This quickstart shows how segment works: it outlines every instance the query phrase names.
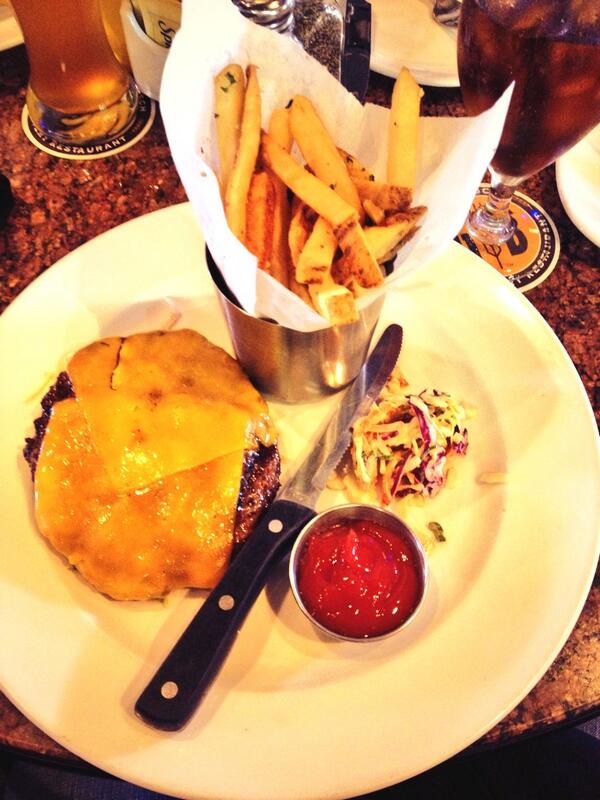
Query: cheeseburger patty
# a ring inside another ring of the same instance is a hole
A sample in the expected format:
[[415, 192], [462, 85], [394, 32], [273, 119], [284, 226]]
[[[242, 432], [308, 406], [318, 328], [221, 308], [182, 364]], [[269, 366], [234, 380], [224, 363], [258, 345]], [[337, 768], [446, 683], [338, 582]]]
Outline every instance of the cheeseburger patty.
[[213, 588], [279, 489], [280, 460], [268, 407], [235, 360], [196, 331], [186, 329], [103, 338], [77, 351], [41, 401], [41, 415], [34, 421], [35, 434], [26, 440], [23, 454], [30, 467], [34, 488], [34, 511], [38, 528], [51, 545], [97, 590], [118, 601], [158, 598], [177, 588]]
[[[250, 534], [260, 517], [273, 501], [280, 485], [280, 457], [277, 445], [265, 446], [261, 443], [254, 449], [245, 450], [234, 531], [235, 552]], [[35, 436], [26, 438], [23, 454], [30, 468], [33, 480], [38, 459], [44, 436], [53, 407], [56, 403], [76, 395], [67, 372], [61, 372], [40, 403], [42, 411], [39, 417], [34, 420]]]

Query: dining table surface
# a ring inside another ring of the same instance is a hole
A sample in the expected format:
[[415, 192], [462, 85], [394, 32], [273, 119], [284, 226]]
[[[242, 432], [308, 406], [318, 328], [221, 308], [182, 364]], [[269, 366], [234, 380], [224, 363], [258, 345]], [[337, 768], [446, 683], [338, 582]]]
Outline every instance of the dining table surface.
[[[142, 139], [124, 152], [94, 160], [66, 160], [38, 150], [24, 135], [21, 122], [28, 77], [28, 63], [23, 45], [0, 53], [0, 172], [10, 180], [15, 204], [0, 234], [0, 306], [3, 311], [30, 283], [62, 257], [94, 237], [122, 223], [161, 208], [186, 201], [186, 195], [171, 157], [159, 107], [152, 127]], [[562, 206], [553, 165], [526, 181], [522, 190], [547, 210], [559, 233], [561, 250], [557, 266], [543, 282], [525, 295], [558, 336], [578, 371], [598, 421], [600, 417], [599, 296], [600, 250], [575, 227]], [[521, 702], [468, 750], [490, 748], [563, 726], [584, 721], [600, 712], [600, 573], [598, 569], [576, 625], [550, 668]], [[69, 764], [88, 766], [35, 726], [0, 691], [0, 746], [10, 751]], [[461, 116], [465, 114], [459, 88], [425, 87], [421, 114], [431, 116]], [[367, 100], [389, 107], [393, 81], [372, 72]], [[494, 268], [482, 262], [482, 269]]]

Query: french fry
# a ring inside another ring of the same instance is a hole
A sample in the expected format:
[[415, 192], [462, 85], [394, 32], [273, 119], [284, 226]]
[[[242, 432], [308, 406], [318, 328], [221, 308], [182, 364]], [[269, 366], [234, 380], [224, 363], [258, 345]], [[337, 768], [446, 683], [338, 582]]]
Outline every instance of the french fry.
[[289, 277], [289, 286], [288, 288], [309, 306], [314, 307], [311, 295], [307, 286], [297, 281], [292, 271]]
[[220, 166], [220, 172], [222, 193], [224, 197], [234, 163], [238, 146], [243, 108], [245, 88], [244, 73], [241, 66], [237, 64], [229, 64], [214, 78], [215, 102], [215, 119]]
[[337, 240], [330, 224], [320, 216], [316, 222], [297, 260], [295, 271], [296, 281], [306, 284], [323, 283], [325, 276], [329, 275], [337, 247]]
[[346, 286], [353, 278], [363, 289], [378, 286], [384, 281], [382, 271], [370, 250], [365, 236], [365, 232], [358, 222], [351, 222], [334, 230], [343, 255], [333, 264], [332, 275], [335, 281]]
[[362, 220], [363, 212], [356, 188], [351, 179], [343, 159], [311, 102], [305, 97], [299, 95], [294, 98], [289, 111], [291, 132], [312, 172], [327, 185], [334, 190], [354, 208]]
[[358, 214], [355, 208], [327, 185], [300, 165], [279, 145], [268, 134], [262, 133], [262, 155], [265, 163], [283, 182], [299, 198], [312, 208], [319, 215], [325, 218], [334, 228], [358, 220]]
[[409, 208], [412, 198], [412, 192], [407, 188], [401, 186], [375, 181], [356, 179], [355, 182], [360, 198], [363, 203], [367, 200], [373, 203], [386, 212], [392, 212], [403, 211]]
[[295, 198], [292, 207], [292, 211], [288, 231], [288, 242], [291, 259], [294, 269], [296, 268], [298, 261], [312, 230], [315, 220], [310, 218], [314, 213], [308, 206]]
[[239, 143], [235, 161], [226, 190], [225, 211], [228, 224], [232, 231], [240, 241], [244, 242], [246, 233], [246, 208], [248, 193], [253, 172], [255, 167], [260, 144], [261, 126], [261, 100], [256, 67], [250, 64], [247, 69], [247, 81], [241, 125]]
[[288, 232], [289, 253], [292, 264], [288, 274], [288, 288], [299, 297], [312, 307], [313, 302], [307, 286], [297, 281], [295, 274], [295, 268], [301, 253], [310, 235], [314, 222], [312, 218], [314, 214], [310, 208], [294, 197]]
[[359, 316], [353, 294], [350, 290], [343, 286], [336, 284], [329, 275], [328, 279], [322, 282], [309, 285], [309, 292], [315, 308], [318, 312], [334, 325], [346, 324], [358, 320]]
[[273, 173], [267, 171], [271, 178], [274, 191], [274, 203], [272, 224], [273, 228], [272, 245], [270, 259], [270, 271], [273, 277], [283, 285], [288, 286], [290, 273], [293, 269], [287, 239], [287, 233], [289, 228], [290, 212], [287, 194], [287, 189]]
[[351, 293], [355, 299], [359, 298], [369, 292], [369, 289], [362, 287], [358, 283], [354, 278], [350, 278], [346, 283], [345, 286]]
[[378, 263], [383, 263], [393, 257], [404, 239], [416, 224], [416, 220], [406, 219], [389, 225], [381, 226], [373, 226], [365, 229], [364, 232], [367, 244], [374, 257]]
[[420, 102], [423, 92], [421, 88], [406, 68], [402, 69], [395, 83], [392, 96], [389, 129], [387, 176], [387, 181], [391, 184], [408, 188], [412, 191], [415, 187], [417, 156], [418, 126], [420, 107]]
[[338, 147], [338, 151], [344, 161], [346, 167], [351, 178], [353, 179], [368, 180], [372, 181], [375, 180], [374, 174], [369, 170], [353, 155]]
[[402, 211], [395, 212], [387, 215], [384, 222], [385, 225], [391, 225], [404, 220], [410, 220], [416, 223], [425, 213], [427, 210], [427, 206], [414, 206]]
[[[273, 110], [266, 132], [261, 131], [261, 105], [256, 66], [247, 67], [245, 91], [243, 73], [239, 65], [228, 65], [215, 79], [215, 115], [226, 217], [231, 230], [257, 258], [259, 266], [336, 326], [360, 319], [355, 300], [384, 281], [384, 265], [413, 234], [425, 207], [411, 207], [416, 167], [416, 144], [421, 90], [405, 69], [396, 82], [392, 106], [387, 182], [379, 181], [358, 158], [337, 147], [308, 98], [298, 95], [287, 108]], [[303, 153], [304, 167], [290, 155], [294, 139]]]
[[376, 225], [380, 225], [384, 223], [385, 217], [385, 211], [368, 198], [365, 198], [362, 202], [365, 211], [369, 219]]
[[264, 170], [253, 174], [248, 193], [246, 214], [248, 222], [246, 229], [245, 243], [248, 250], [257, 257], [259, 268], [272, 274], [271, 262], [274, 228], [274, 210], [276, 199], [274, 184], [269, 173]]
[[[273, 172], [269, 170], [275, 190], [275, 202], [273, 216], [273, 234], [272, 249], [270, 261], [272, 276], [285, 286], [290, 288], [290, 280], [293, 275], [293, 268], [288, 241], [288, 232], [290, 224], [290, 211], [287, 188], [283, 183]], [[275, 141], [289, 153], [292, 145], [292, 138], [289, 123], [289, 115], [286, 108], [273, 110], [269, 123], [269, 132]]]
[[280, 108], [273, 111], [270, 118], [268, 131], [271, 137], [282, 147], [289, 153], [292, 147], [293, 139], [290, 123], [289, 109], [285, 108]]
[[333, 230], [327, 221], [320, 217], [316, 221], [301, 253], [296, 266], [296, 278], [298, 282], [306, 284], [315, 309], [335, 326], [358, 320], [358, 313], [353, 294], [349, 289], [334, 282], [331, 273], [332, 264], [338, 245]]

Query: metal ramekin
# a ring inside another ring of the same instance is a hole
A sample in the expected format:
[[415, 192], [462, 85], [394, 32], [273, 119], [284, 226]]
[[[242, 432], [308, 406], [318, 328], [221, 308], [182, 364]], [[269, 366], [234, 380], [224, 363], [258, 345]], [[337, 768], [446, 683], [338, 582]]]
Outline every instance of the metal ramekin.
[[315, 401], [343, 388], [355, 378], [364, 362], [385, 298], [382, 294], [360, 313], [359, 320], [344, 325], [332, 326], [317, 331], [299, 332], [265, 319], [260, 319], [247, 314], [239, 305], [224, 282], [221, 274], [207, 247], [206, 256], [208, 268], [214, 284], [218, 300], [227, 323], [236, 357], [252, 382], [260, 392], [276, 400], [291, 403]]
[[[410, 528], [395, 514], [388, 510], [370, 504], [345, 504], [326, 510], [310, 520], [300, 533], [292, 549], [289, 562], [289, 578], [292, 591], [299, 608], [318, 629], [335, 639], [354, 642], [371, 642], [390, 637], [406, 627], [414, 620], [422, 606], [427, 590], [429, 575], [428, 563], [425, 552], [419, 540]], [[313, 533], [325, 530], [338, 522], [362, 519], [380, 523], [391, 530], [402, 533], [413, 549], [420, 572], [422, 587], [420, 599], [410, 616], [395, 628], [382, 634], [366, 637], [353, 637], [343, 635], [331, 630], [317, 621], [306, 608], [299, 593], [297, 581], [298, 566], [302, 550], [307, 538]]]

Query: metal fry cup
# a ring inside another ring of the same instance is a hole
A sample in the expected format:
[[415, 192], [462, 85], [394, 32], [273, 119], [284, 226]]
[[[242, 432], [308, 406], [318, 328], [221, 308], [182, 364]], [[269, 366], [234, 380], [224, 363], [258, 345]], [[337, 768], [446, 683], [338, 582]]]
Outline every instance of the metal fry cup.
[[382, 294], [362, 311], [358, 321], [309, 332], [300, 332], [281, 325], [271, 320], [253, 317], [243, 310], [225, 283], [219, 270], [207, 247], [206, 252], [207, 265], [214, 284], [218, 300], [227, 323], [236, 357], [257, 389], [273, 399], [289, 403], [311, 402], [340, 390], [355, 378], [364, 362], [385, 298]]

